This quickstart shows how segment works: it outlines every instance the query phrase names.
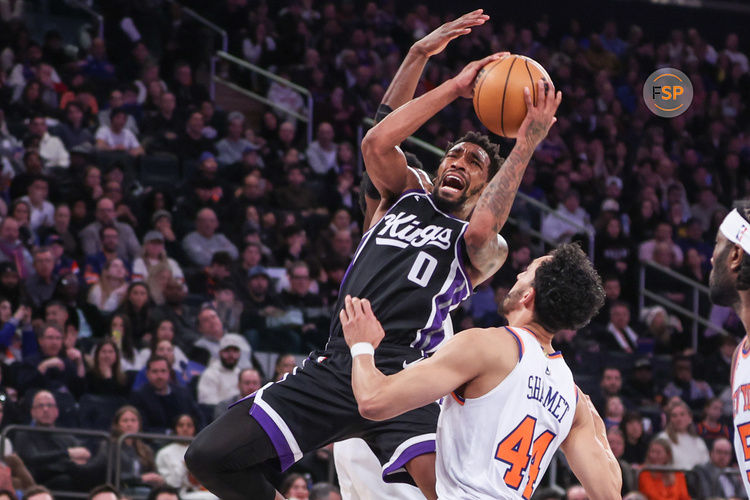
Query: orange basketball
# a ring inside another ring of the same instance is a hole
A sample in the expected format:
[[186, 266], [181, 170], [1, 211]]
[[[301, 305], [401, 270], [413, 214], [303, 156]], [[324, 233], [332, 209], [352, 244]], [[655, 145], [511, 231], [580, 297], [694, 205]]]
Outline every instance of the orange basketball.
[[509, 138], [515, 138], [527, 111], [523, 93], [524, 87], [529, 87], [532, 94], [532, 100], [535, 104], [538, 91], [537, 84], [539, 78], [551, 83], [549, 75], [541, 65], [532, 59], [519, 55], [511, 55], [503, 59], [490, 62], [480, 70], [475, 81], [473, 103], [476, 114], [482, 123], [491, 131], [498, 135]]

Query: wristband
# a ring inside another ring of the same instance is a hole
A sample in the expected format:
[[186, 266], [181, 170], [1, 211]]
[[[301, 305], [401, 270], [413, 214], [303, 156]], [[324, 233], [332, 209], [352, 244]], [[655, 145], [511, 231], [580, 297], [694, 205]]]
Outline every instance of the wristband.
[[374, 348], [371, 343], [365, 342], [358, 342], [353, 345], [350, 349], [351, 354], [352, 358], [353, 358], [359, 355], [369, 355], [374, 356]]

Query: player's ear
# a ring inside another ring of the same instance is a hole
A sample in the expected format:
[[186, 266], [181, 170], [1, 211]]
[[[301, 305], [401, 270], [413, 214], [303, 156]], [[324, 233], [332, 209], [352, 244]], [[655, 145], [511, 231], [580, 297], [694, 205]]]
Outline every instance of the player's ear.
[[742, 263], [743, 258], [745, 253], [743, 249], [738, 245], [732, 243], [732, 249], [729, 253], [728, 260], [727, 264], [730, 270], [734, 272], [738, 272]]
[[525, 307], [531, 308], [533, 304], [535, 299], [535, 290], [533, 287], [529, 287], [523, 294], [520, 299], [520, 303]]

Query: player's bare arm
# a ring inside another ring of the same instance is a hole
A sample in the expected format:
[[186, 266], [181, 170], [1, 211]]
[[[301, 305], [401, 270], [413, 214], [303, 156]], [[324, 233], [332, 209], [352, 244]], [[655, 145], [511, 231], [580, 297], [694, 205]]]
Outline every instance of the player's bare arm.
[[530, 89], [524, 89], [524, 97], [527, 107], [527, 114], [519, 130], [516, 144], [498, 172], [483, 191], [472, 214], [465, 236], [468, 257], [474, 271], [473, 282], [478, 283], [492, 275], [502, 264], [507, 256], [507, 246], [497, 236], [507, 220], [516, 194], [529, 161], [538, 144], [545, 138], [549, 130], [556, 120], [555, 115], [562, 98], [562, 93], [555, 90], [554, 85], [540, 80], [538, 84], [538, 98], [535, 105], [532, 101]]
[[[430, 57], [442, 52], [453, 39], [470, 33], [472, 28], [483, 24], [490, 18], [480, 8], [449, 22], [445, 23], [412, 45], [389, 85], [381, 102], [381, 106], [385, 106], [388, 112], [399, 107], [412, 99], [425, 66]], [[369, 196], [365, 192], [365, 211], [363, 225], [363, 231], [368, 230], [373, 219], [378, 220], [395, 200]], [[425, 174], [422, 180], [427, 184], [431, 183]], [[376, 117], [377, 122], [380, 118], [380, 109]], [[376, 215], [379, 207], [381, 211]]]
[[429, 58], [442, 52], [453, 39], [471, 33], [472, 28], [484, 24], [490, 17], [483, 13], [483, 9], [477, 9], [449, 22], [443, 24], [411, 46], [407, 55], [397, 71], [383, 98], [382, 103], [394, 110], [412, 99], [424, 68]]
[[[385, 376], [375, 365], [373, 355], [359, 355], [354, 357], [352, 369], [352, 388], [362, 416], [372, 420], [385, 420], [430, 403], [469, 383], [476, 394], [464, 393], [468, 397], [479, 396], [490, 390], [512, 370], [518, 360], [517, 342], [509, 335], [498, 334], [496, 330], [470, 329], [454, 336], [433, 356], [393, 375]], [[350, 347], [359, 342], [365, 342], [377, 347], [384, 336], [383, 329], [373, 313], [368, 300], [348, 297], [340, 314], [346, 342]]]
[[387, 198], [401, 193], [407, 189], [420, 187], [417, 176], [409, 175], [405, 158], [398, 145], [415, 132], [434, 115], [460, 96], [471, 96], [473, 82], [479, 70], [488, 63], [501, 57], [502, 54], [498, 53], [470, 63], [455, 77], [448, 80], [436, 88], [398, 108], [369, 130], [362, 142], [361, 148], [367, 171], [373, 183], [382, 197]]
[[620, 467], [608, 443], [605, 426], [588, 396], [579, 391], [579, 399], [573, 424], [569, 434], [561, 446], [572, 470], [585, 489], [591, 500], [608, 500], [621, 499], [622, 476]]

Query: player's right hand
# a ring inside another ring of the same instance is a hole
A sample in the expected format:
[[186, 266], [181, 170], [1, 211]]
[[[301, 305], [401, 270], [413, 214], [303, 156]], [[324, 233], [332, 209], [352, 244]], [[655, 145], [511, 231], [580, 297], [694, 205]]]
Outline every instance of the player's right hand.
[[477, 9], [462, 16], [452, 21], [445, 23], [418, 41], [413, 44], [412, 49], [428, 57], [430, 57], [443, 51], [451, 40], [463, 35], [469, 34], [472, 27], [479, 26], [485, 23], [490, 17], [483, 13], [483, 9]]
[[479, 60], [471, 62], [464, 67], [459, 74], [448, 81], [456, 85], [456, 91], [459, 96], [471, 99], [473, 96], [475, 80], [479, 72], [483, 67], [491, 62], [509, 56], [510, 52], [498, 52]]
[[357, 343], [362, 342], [371, 343], [376, 349], [384, 337], [385, 333], [380, 322], [376, 318], [372, 310], [370, 302], [366, 299], [353, 298], [347, 294], [345, 301], [345, 307], [341, 310], [339, 314], [346, 342], [350, 348]]

